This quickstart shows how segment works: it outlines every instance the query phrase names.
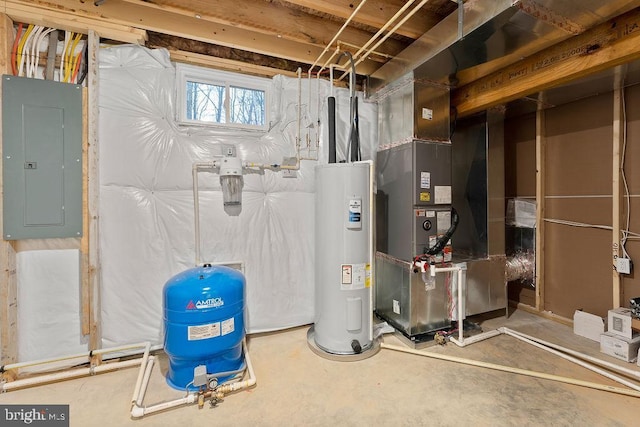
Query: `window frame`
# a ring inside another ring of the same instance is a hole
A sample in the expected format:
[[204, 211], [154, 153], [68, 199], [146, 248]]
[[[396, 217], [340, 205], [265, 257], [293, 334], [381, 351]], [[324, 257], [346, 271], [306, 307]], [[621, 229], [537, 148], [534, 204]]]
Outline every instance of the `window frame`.
[[[252, 131], [265, 132], [269, 129], [270, 115], [271, 79], [258, 77], [194, 66], [188, 64], [176, 63], [176, 88], [177, 94], [176, 98], [177, 104], [176, 119], [179, 124], [221, 128], [242, 129]], [[223, 86], [225, 90], [223, 103], [225, 110], [225, 123], [219, 123], [208, 121], [187, 119], [187, 82], [195, 82], [210, 85]], [[230, 101], [229, 96], [231, 87], [264, 92], [264, 125], [255, 125], [230, 122]]]

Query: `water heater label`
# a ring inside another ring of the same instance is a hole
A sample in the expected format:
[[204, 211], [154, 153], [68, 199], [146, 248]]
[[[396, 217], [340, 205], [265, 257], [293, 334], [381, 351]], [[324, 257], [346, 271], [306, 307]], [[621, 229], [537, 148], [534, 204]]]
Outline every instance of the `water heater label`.
[[360, 264], [345, 264], [341, 265], [342, 273], [341, 290], [350, 290], [363, 289], [370, 286], [370, 264], [366, 263]]
[[341, 283], [343, 289], [345, 285], [351, 285], [352, 283], [352, 274], [353, 266], [351, 265], [341, 265], [341, 271], [342, 269], [341, 278], [342, 276]]
[[362, 206], [362, 200], [359, 198], [355, 199], [350, 199], [348, 209], [348, 222], [347, 229], [361, 229], [362, 225], [361, 226]]
[[220, 336], [220, 321], [215, 323], [208, 324], [189, 326], [188, 329], [188, 340], [191, 341], [206, 339]]

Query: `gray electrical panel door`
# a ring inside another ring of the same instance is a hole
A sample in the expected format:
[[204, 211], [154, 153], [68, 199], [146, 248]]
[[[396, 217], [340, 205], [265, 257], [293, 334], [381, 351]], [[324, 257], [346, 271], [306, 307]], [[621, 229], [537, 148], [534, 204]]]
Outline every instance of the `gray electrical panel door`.
[[4, 75], [2, 83], [3, 181], [3, 236], [5, 240], [41, 238], [78, 237], [82, 234], [82, 86], [50, 81]]

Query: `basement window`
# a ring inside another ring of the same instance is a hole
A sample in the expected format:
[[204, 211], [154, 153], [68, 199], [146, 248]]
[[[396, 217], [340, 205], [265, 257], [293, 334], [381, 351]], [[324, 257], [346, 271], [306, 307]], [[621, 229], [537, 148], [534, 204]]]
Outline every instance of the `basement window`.
[[203, 68], [182, 64], [177, 64], [176, 74], [178, 107], [177, 120], [182, 124], [229, 127], [253, 130], [266, 131], [268, 127], [268, 105], [270, 80], [268, 79]]

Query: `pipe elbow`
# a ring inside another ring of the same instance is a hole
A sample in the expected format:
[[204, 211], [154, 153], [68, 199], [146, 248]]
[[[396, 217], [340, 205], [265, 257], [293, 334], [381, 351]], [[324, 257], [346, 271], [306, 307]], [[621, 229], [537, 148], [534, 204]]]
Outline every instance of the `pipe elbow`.
[[132, 419], [133, 418], [142, 418], [144, 415], [144, 408], [139, 406], [136, 404], [132, 407], [131, 412]]

